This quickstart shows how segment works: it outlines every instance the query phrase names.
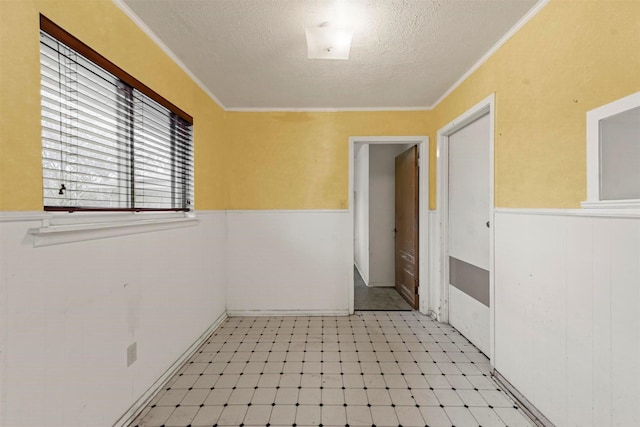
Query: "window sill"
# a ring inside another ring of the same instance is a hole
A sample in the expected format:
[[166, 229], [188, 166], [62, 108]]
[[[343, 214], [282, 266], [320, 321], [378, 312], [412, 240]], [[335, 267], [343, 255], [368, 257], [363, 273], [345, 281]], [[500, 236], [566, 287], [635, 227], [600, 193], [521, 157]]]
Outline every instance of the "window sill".
[[615, 210], [640, 209], [640, 199], [630, 199], [626, 200], [607, 200], [585, 201], [581, 202], [581, 207], [584, 209], [606, 209]]
[[186, 227], [197, 225], [200, 220], [191, 213], [118, 213], [107, 214], [75, 213], [52, 214], [43, 219], [41, 227], [29, 229], [29, 233], [34, 237], [33, 243], [34, 247], [39, 247], [99, 239]]

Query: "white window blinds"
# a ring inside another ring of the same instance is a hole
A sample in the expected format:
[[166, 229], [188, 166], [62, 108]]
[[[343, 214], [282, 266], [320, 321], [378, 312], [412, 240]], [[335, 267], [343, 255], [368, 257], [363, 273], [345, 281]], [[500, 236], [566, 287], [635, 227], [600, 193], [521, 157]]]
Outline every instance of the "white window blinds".
[[[159, 95], [152, 93], [155, 100], [111, 71], [121, 71], [111, 64], [108, 71], [42, 29], [41, 41], [42, 142], [44, 203], [45, 210], [130, 210], [134, 211], [157, 210], [189, 211], [193, 203], [193, 167], [192, 126], [190, 121], [158, 102]], [[54, 27], [54, 33], [68, 34], [51, 22], [40, 20]], [[72, 38], [74, 47], [88, 48]], [[151, 90], [145, 86], [140, 85], [147, 93]], [[122, 71], [129, 80], [137, 81]], [[98, 55], [91, 50], [92, 57]], [[159, 100], [172, 106], [164, 99]]]

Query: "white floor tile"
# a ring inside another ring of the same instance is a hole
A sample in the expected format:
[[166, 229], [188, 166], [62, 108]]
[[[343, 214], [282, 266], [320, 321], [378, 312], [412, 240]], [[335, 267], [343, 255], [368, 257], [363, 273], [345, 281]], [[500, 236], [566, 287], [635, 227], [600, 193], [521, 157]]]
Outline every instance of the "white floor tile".
[[294, 405], [277, 405], [272, 407], [271, 416], [269, 423], [272, 425], [282, 425], [291, 426], [295, 422], [297, 409], [299, 408]]
[[419, 409], [415, 407], [395, 407], [396, 415], [400, 423], [403, 427], [412, 426], [418, 426], [422, 427], [426, 424]]
[[224, 408], [223, 406], [215, 406], [214, 405], [201, 407], [192, 421], [192, 426], [195, 427], [205, 426], [209, 427], [216, 423], [220, 416]]
[[254, 389], [242, 388], [238, 388], [233, 390], [227, 402], [230, 405], [245, 405], [251, 402], [254, 393]]
[[504, 423], [510, 427], [531, 427], [533, 425], [525, 415], [519, 410], [512, 407], [510, 408], [494, 408], [495, 411]]
[[251, 402], [253, 406], [253, 404], [272, 404], [274, 403], [277, 390], [274, 388], [259, 388], [254, 391]]
[[346, 408], [341, 405], [323, 405], [321, 409], [321, 421], [323, 425], [346, 425]]
[[294, 405], [298, 402], [298, 398], [299, 390], [296, 388], [281, 388], [277, 390], [276, 396], [274, 402], [278, 405], [288, 405], [286, 404]]
[[322, 385], [321, 376], [318, 374], [310, 374], [306, 373], [301, 375], [301, 385], [303, 388], [308, 387], [318, 388]]
[[228, 400], [233, 390], [231, 389], [215, 389], [211, 390], [208, 396], [205, 400], [204, 405], [224, 405]]
[[388, 391], [384, 389], [367, 389], [367, 393], [369, 404], [377, 406], [382, 405], [391, 405], [392, 401]]
[[182, 389], [172, 389], [166, 391], [163, 395], [161, 399], [158, 401], [157, 406], [174, 406], [174, 407], [180, 403], [187, 393], [188, 390]]
[[403, 378], [407, 384], [407, 387], [410, 387], [412, 389], [426, 389], [430, 387], [428, 382], [423, 375], [410, 374], [408, 375], [404, 375]]
[[465, 389], [472, 389], [474, 388], [472, 384], [467, 380], [465, 376], [461, 375], [447, 375], [446, 377], [452, 388], [455, 388], [456, 390]]
[[204, 403], [204, 402], [210, 393], [210, 390], [206, 389], [191, 389], [187, 393], [180, 403], [181, 406], [198, 406]]
[[253, 388], [257, 386], [260, 379], [260, 375], [258, 374], [243, 374], [236, 384], [237, 389], [238, 388]]
[[240, 375], [236, 374], [223, 374], [225, 375], [221, 375], [215, 384], [216, 389], [217, 388], [231, 388], [235, 387], [240, 377]]
[[192, 424], [192, 421], [197, 413], [200, 407], [194, 406], [180, 406], [174, 410], [174, 411], [164, 424], [167, 427], [181, 427]]
[[455, 425], [457, 427], [478, 427], [479, 425], [477, 421], [473, 416], [469, 409], [462, 407], [448, 407], [444, 409], [451, 422], [451, 425]]
[[497, 387], [495, 383], [487, 376], [479, 375], [481, 376], [475, 375], [470, 375], [466, 378], [473, 384], [474, 388], [488, 390], [495, 390]]
[[345, 399], [345, 403], [350, 406], [355, 405], [366, 405], [368, 402], [368, 398], [365, 390], [361, 389], [345, 389], [344, 392]]
[[448, 381], [445, 376], [441, 375], [425, 375], [425, 377], [430, 386], [431, 387], [435, 389], [446, 389], [450, 390], [451, 389], [451, 385]]
[[378, 389], [376, 388], [384, 389], [386, 386], [383, 376], [379, 375], [368, 375], [366, 374], [362, 376], [366, 387], [369, 389]]
[[366, 406], [358, 406], [350, 405], [346, 407], [347, 423], [350, 426], [371, 426], [372, 422], [373, 422], [370, 408]]
[[[398, 365], [402, 373], [407, 374], [420, 374], [422, 373], [420, 369], [413, 359], [408, 361], [400, 361], [399, 360]], [[411, 358], [410, 354], [407, 358]]]
[[183, 375], [174, 377], [174, 381], [170, 382], [169, 385], [172, 389], [187, 389], [193, 386], [200, 377], [199, 375]]
[[468, 408], [475, 418], [482, 427], [505, 427], [506, 425], [492, 408], [472, 407]]
[[274, 388], [278, 386], [280, 379], [280, 375], [278, 374], [272, 373], [262, 374], [257, 386], [260, 388]]
[[227, 405], [223, 410], [217, 422], [218, 426], [238, 426], [243, 421], [248, 408], [246, 405]]
[[436, 396], [440, 402], [442, 406], [463, 406], [464, 404], [459, 395], [453, 390], [439, 389], [435, 389], [434, 392]]
[[426, 425], [430, 427], [450, 427], [453, 425], [443, 409], [439, 407], [421, 407], [420, 410], [423, 417]]
[[487, 402], [490, 405], [494, 407], [513, 407], [514, 403], [503, 393], [497, 390], [479, 390], [479, 392]]
[[392, 375], [385, 374], [384, 376], [384, 380], [387, 387], [397, 389], [395, 388], [407, 389], [408, 385], [403, 375], [397, 374], [390, 374]]
[[302, 405], [319, 405], [322, 401], [322, 390], [318, 388], [303, 388], [299, 390], [298, 404], [299, 403]]
[[413, 398], [411, 392], [407, 388], [403, 389], [389, 389], [388, 391], [390, 395], [393, 404], [400, 406], [414, 406], [416, 403]]
[[342, 376], [339, 374], [321, 374], [321, 383], [323, 388], [343, 388], [343, 383]]
[[321, 421], [321, 407], [317, 405], [298, 405], [296, 412], [296, 421], [295, 421], [298, 426], [302, 425], [309, 426], [315, 425], [319, 425]]
[[265, 425], [269, 422], [271, 415], [272, 409], [272, 405], [253, 405], [248, 407], [243, 423], [243, 424], [248, 425]]
[[434, 391], [427, 389], [415, 389], [411, 391], [414, 399], [417, 404], [421, 406], [439, 406], [440, 403], [435, 394]]
[[158, 427], [163, 425], [176, 408], [172, 406], [166, 406], [162, 407], [158, 406], [152, 409], [139, 421], [140, 425], [147, 427]]
[[322, 389], [322, 405], [342, 405], [345, 403], [344, 398], [344, 393], [342, 389], [328, 388]]

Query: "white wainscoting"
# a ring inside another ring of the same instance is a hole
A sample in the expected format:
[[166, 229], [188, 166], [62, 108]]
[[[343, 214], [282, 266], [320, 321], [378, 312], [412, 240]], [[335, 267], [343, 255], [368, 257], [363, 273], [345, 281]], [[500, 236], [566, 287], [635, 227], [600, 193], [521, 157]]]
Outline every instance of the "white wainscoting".
[[[199, 221], [196, 226], [34, 248], [34, 237], [27, 230], [40, 226], [41, 213], [2, 212], [0, 216], [0, 389], [0, 425], [4, 427], [39, 426], [93, 426], [114, 424], [125, 414], [131, 414], [154, 390], [166, 375], [204, 333], [224, 319], [226, 295], [224, 275], [225, 212], [198, 212]], [[126, 347], [137, 342], [137, 361], [127, 368]]]
[[349, 313], [349, 289], [353, 287], [353, 240], [350, 223], [351, 217], [348, 211], [228, 211], [227, 216], [227, 314], [232, 315], [303, 315], [312, 314], [345, 315]]
[[579, 210], [522, 210], [496, 209], [495, 225], [495, 368], [556, 426], [640, 426], [640, 216], [629, 211], [620, 214]]

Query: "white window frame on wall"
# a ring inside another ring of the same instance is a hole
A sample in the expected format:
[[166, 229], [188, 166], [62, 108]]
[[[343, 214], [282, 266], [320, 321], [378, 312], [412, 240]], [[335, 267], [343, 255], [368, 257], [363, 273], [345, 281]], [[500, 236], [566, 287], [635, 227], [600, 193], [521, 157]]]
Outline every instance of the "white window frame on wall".
[[[118, 207], [113, 208], [100, 206], [88, 208], [57, 206], [53, 209], [46, 209], [32, 218], [41, 220], [40, 226], [29, 229], [34, 247], [54, 245], [136, 234], [197, 225], [198, 221], [195, 212], [191, 193], [188, 206], [176, 206], [152, 208], [147, 209], [134, 206]], [[85, 57], [97, 67], [115, 75], [118, 79], [168, 110], [192, 126], [193, 118], [178, 108], [92, 49], [45, 17], [40, 15], [41, 30], [59, 43], [66, 44], [68, 48]], [[190, 190], [193, 190], [193, 178], [190, 176]], [[193, 166], [193, 154], [191, 154], [191, 169]], [[194, 139], [189, 139], [191, 147]], [[115, 68], [117, 73], [112, 73]]]
[[594, 209], [594, 208], [601, 209], [640, 209], [640, 199], [606, 200], [601, 200], [600, 189], [601, 178], [600, 139], [600, 122], [605, 119], [635, 108], [640, 107], [640, 92], [635, 93], [594, 109], [587, 112], [586, 140], [587, 144], [587, 200], [581, 203], [581, 208]]

